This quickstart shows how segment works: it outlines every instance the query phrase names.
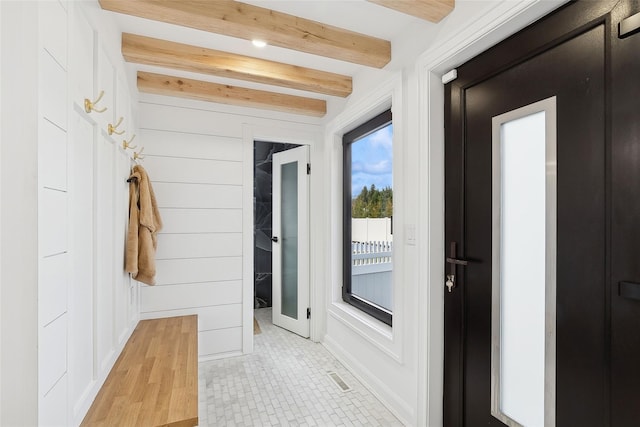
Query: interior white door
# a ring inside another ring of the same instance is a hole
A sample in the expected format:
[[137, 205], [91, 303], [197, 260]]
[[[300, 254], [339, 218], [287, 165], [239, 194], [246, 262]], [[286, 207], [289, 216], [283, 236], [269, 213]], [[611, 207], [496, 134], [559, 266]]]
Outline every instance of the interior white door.
[[306, 338], [309, 336], [309, 321], [308, 317], [309, 299], [309, 224], [308, 217], [309, 181], [307, 172], [308, 156], [308, 146], [301, 146], [294, 149], [274, 154], [273, 159], [273, 183], [272, 264], [272, 302], [273, 324], [291, 331]]

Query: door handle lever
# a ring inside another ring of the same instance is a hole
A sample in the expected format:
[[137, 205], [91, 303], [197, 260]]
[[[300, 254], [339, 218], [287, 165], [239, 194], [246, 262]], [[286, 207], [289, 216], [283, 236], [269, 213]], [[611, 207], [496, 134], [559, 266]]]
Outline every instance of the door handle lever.
[[445, 283], [449, 293], [453, 291], [452, 290], [456, 285], [455, 277], [456, 273], [456, 266], [459, 265], [464, 266], [468, 265], [469, 261], [468, 260], [456, 258], [457, 252], [457, 242], [450, 242], [450, 256], [446, 258], [446, 262], [450, 264], [450, 270]]
[[278, 237], [276, 236], [274, 236], [271, 238], [272, 242], [277, 243], [278, 241]]
[[446, 262], [454, 265], [468, 265], [468, 260], [460, 259], [450, 257], [446, 257]]

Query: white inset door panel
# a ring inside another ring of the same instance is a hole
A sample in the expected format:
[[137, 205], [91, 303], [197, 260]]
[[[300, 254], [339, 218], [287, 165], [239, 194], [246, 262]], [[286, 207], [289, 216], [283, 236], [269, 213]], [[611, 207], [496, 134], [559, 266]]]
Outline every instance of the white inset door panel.
[[71, 223], [69, 252], [70, 262], [73, 267], [70, 271], [69, 330], [69, 391], [74, 420], [78, 415], [76, 412], [86, 397], [94, 378], [94, 339], [93, 335], [94, 319], [94, 180], [93, 172], [94, 166], [95, 127], [85, 114], [74, 110], [70, 121], [69, 158], [70, 171], [69, 176], [70, 213]]
[[309, 236], [308, 210], [309, 184], [307, 169], [309, 155], [307, 146], [303, 146], [273, 155], [273, 195], [272, 204], [273, 208], [272, 281], [272, 305], [273, 323], [306, 338], [309, 336], [309, 323], [307, 312], [309, 305]]

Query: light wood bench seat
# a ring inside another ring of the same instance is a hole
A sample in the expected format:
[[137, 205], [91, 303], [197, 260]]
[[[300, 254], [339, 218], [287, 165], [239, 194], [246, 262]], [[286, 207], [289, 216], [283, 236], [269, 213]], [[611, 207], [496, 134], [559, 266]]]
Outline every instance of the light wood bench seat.
[[193, 315], [140, 321], [116, 362], [83, 421], [81, 426], [120, 426], [153, 427], [158, 426], [189, 427], [198, 425], [198, 385], [197, 316]]

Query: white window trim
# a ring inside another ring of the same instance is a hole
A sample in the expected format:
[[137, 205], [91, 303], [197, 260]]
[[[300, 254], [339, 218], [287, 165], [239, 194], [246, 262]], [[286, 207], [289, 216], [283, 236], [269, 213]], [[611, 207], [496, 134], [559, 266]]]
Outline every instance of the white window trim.
[[[404, 299], [405, 288], [402, 286], [404, 274], [403, 267], [404, 249], [402, 244], [404, 224], [402, 207], [404, 203], [403, 146], [402, 74], [398, 72], [377, 87], [364, 98], [346, 109], [327, 126], [327, 147], [330, 154], [331, 180], [330, 184], [331, 226], [330, 245], [331, 285], [326, 296], [328, 315], [340, 322], [368, 341], [398, 363], [403, 363], [403, 332], [406, 307]], [[342, 301], [342, 272], [343, 266], [342, 249], [343, 245], [342, 214], [343, 185], [342, 160], [343, 152], [342, 135], [390, 108], [392, 109], [394, 130], [393, 142], [394, 222], [394, 243], [393, 266], [393, 323], [392, 327]]]

